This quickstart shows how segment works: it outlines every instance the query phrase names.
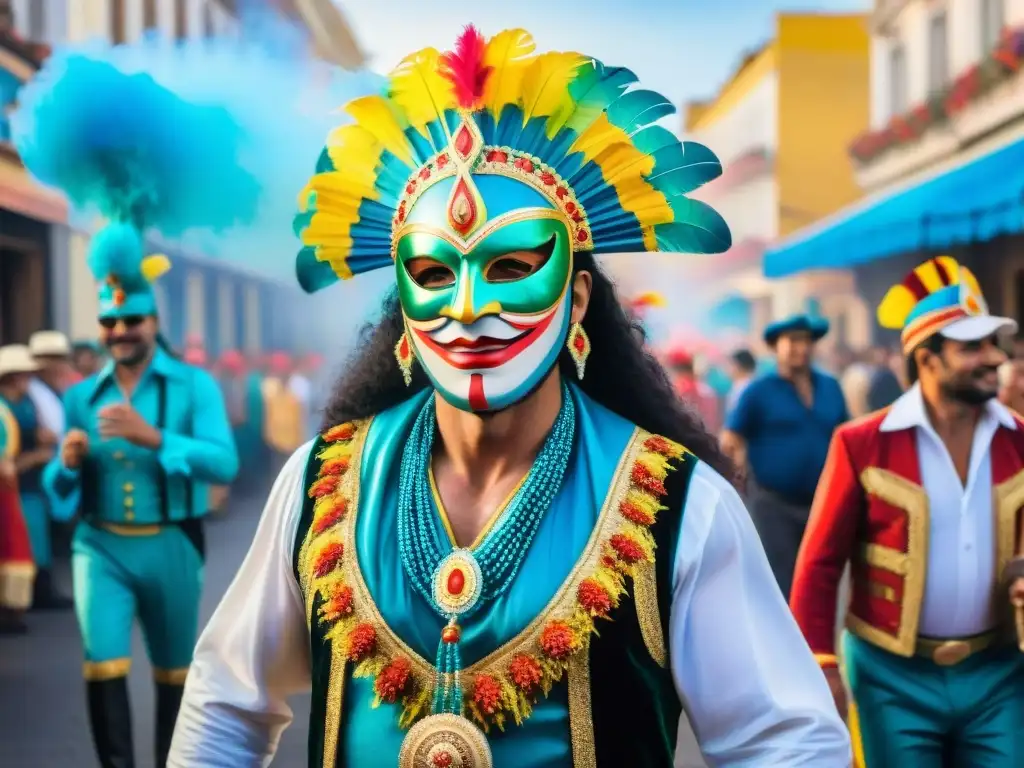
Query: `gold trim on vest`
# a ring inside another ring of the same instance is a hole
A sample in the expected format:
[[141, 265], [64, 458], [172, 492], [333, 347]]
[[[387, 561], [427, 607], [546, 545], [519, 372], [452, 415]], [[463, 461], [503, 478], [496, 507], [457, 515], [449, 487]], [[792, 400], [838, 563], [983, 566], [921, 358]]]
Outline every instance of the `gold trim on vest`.
[[[879, 647], [900, 656], [910, 657], [915, 651], [921, 607], [925, 586], [929, 538], [929, 503], [927, 494], [923, 487], [891, 471], [876, 467], [869, 467], [861, 473], [860, 480], [865, 492], [903, 511], [906, 515], [907, 549], [904, 560], [899, 561], [899, 568], [904, 569], [902, 597], [900, 601], [900, 618], [897, 634], [893, 635], [869, 623], [851, 612], [847, 617], [847, 626], [853, 633]], [[893, 565], [895, 552], [883, 554], [880, 549], [870, 550], [880, 560], [884, 559]], [[890, 569], [880, 563], [880, 567]]]

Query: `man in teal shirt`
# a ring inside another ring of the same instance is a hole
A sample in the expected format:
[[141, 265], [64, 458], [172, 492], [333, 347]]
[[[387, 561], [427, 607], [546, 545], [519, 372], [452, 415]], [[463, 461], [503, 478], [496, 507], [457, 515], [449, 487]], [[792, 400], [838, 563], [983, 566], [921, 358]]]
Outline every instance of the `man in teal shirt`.
[[[127, 677], [130, 665], [132, 626], [137, 616], [143, 630], [157, 688], [157, 765], [163, 767], [196, 637], [203, 570], [203, 535], [201, 517], [205, 511], [205, 485], [231, 483], [238, 469], [238, 459], [224, 401], [216, 381], [204, 371], [175, 359], [163, 348], [151, 281], [171, 266], [164, 256], [143, 257], [142, 237], [130, 223], [110, 224], [93, 239], [90, 265], [100, 283], [100, 338], [112, 358], [100, 372], [73, 386], [64, 396], [68, 429], [59, 454], [46, 468], [44, 482], [59, 517], [69, 518], [77, 508], [82, 516], [72, 543], [75, 603], [84, 646], [90, 720], [100, 764], [106, 768], [127, 768], [133, 764]], [[131, 253], [136, 254], [135, 269], [125, 269]]]

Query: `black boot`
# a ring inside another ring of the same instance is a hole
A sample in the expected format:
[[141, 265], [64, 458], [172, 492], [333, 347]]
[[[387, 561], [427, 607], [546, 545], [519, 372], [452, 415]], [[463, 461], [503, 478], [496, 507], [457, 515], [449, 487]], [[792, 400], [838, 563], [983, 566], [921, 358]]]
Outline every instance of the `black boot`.
[[37, 572], [33, 590], [32, 610], [37, 611], [41, 610], [45, 611], [68, 610], [73, 607], [73, 601], [57, 592], [52, 579], [52, 572], [48, 569], [42, 569]]
[[156, 768], [165, 768], [183, 692], [183, 686], [179, 685], [163, 683], [156, 683], [156, 726], [155, 731], [156, 753]]
[[107, 680], [87, 682], [88, 708], [93, 739], [97, 755], [101, 768], [134, 768], [134, 756], [132, 739], [131, 716], [126, 676]]

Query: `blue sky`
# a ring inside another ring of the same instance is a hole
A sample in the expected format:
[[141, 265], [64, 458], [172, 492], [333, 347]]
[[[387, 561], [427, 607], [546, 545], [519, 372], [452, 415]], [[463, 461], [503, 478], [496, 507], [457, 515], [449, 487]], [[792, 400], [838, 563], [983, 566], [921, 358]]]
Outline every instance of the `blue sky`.
[[775, 14], [778, 10], [840, 12], [863, 11], [870, 6], [869, 0], [612, 0], [520, 0], [516, 3], [479, 0], [337, 0], [351, 23], [364, 50], [372, 57], [371, 67], [386, 72], [408, 53], [423, 47], [448, 48], [466, 22], [476, 24], [486, 36], [515, 25], [530, 30], [541, 49], [576, 50], [615, 65], [628, 66], [637, 74], [644, 86], [659, 91], [677, 103], [713, 94], [736, 66], [745, 52], [770, 38]]

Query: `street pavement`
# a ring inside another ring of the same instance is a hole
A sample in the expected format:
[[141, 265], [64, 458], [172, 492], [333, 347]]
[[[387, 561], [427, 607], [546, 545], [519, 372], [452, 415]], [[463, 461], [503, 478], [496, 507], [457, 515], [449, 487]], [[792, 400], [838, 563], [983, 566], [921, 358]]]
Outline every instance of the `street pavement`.
[[[90, 768], [96, 765], [89, 730], [81, 671], [81, 644], [73, 612], [59, 613], [34, 613], [29, 615], [30, 633], [20, 637], [0, 637], [0, 765], [4, 768]], [[226, 517], [209, 521], [207, 528], [206, 588], [202, 607], [203, 623], [208, 620], [241, 563], [255, 531], [262, 504], [254, 494], [249, 500], [235, 496]], [[134, 661], [130, 678], [137, 768], [154, 768], [153, 747], [153, 720], [154, 704], [150, 670], [140, 633], [136, 629], [133, 651]], [[305, 767], [309, 701], [306, 695], [291, 701], [295, 719], [284, 734], [273, 765], [288, 768]], [[700, 768], [704, 767], [692, 735], [684, 726], [677, 768]], [[71, 595], [70, 572], [66, 561], [59, 561], [55, 574], [64, 593]]]
[[[72, 612], [29, 614], [30, 633], [17, 638], [0, 637], [0, 765], [4, 768], [91, 768], [96, 765], [88, 723], [81, 671], [82, 655], [77, 625]], [[207, 526], [206, 586], [202, 608], [203, 624], [208, 619], [238, 568], [250, 544], [263, 503], [253, 495], [250, 499], [234, 498], [227, 517], [211, 520]], [[154, 768], [153, 745], [154, 700], [150, 668], [138, 628], [133, 641], [133, 665], [130, 678], [137, 768]], [[274, 765], [295, 768], [306, 766], [308, 695], [294, 700], [295, 722], [285, 733]], [[70, 571], [64, 561], [55, 573], [65, 594], [71, 594]]]

